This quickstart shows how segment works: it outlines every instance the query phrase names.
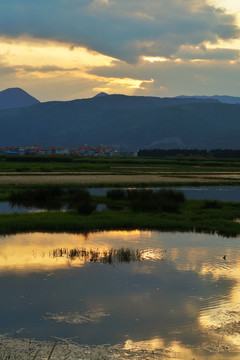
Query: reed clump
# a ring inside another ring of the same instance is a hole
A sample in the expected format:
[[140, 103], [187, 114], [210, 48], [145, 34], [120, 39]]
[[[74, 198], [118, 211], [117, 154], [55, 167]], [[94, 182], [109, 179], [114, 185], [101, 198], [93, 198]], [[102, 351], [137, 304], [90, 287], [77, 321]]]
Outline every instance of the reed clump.
[[73, 190], [75, 189], [70, 189], [68, 192], [68, 209], [73, 209], [77, 210], [78, 213], [82, 215], [90, 215], [96, 208], [96, 204], [93, 202], [89, 193], [86, 189], [79, 189]]
[[126, 198], [126, 191], [119, 189], [114, 189], [107, 191], [107, 197], [113, 200], [125, 200]]
[[82, 188], [84, 189], [69, 189], [66, 191], [67, 197], [68, 207], [71, 208], [77, 208], [77, 207], [80, 202], [89, 202], [91, 201], [91, 197], [89, 193], [86, 189]]
[[179, 211], [179, 206], [185, 202], [185, 197], [183, 192], [171, 190], [164, 190], [156, 191], [147, 189], [139, 190], [127, 190], [127, 191], [116, 189], [107, 191], [107, 198], [114, 200], [124, 200], [130, 202], [130, 206], [133, 211], [150, 212], [162, 211], [167, 212], [174, 213]]
[[87, 200], [80, 202], [79, 201], [77, 208], [77, 212], [82, 215], [90, 215], [95, 209], [96, 211], [96, 204], [90, 201], [85, 201]]
[[132, 192], [128, 192], [127, 196], [131, 201], [131, 206], [133, 211], [150, 212], [160, 211], [174, 213], [178, 212], [181, 204], [185, 203], [185, 197], [183, 193], [178, 191], [168, 190], [161, 190], [155, 192], [151, 190], [145, 190], [137, 191], [137, 190]]
[[129, 263], [133, 261], [142, 261], [142, 251], [138, 250], [139, 249], [135, 250], [128, 248], [112, 249], [104, 251], [94, 250], [92, 249], [88, 250], [85, 248], [80, 249], [78, 248], [69, 249], [63, 248], [57, 248], [52, 251], [51, 254], [54, 258], [62, 257], [66, 257], [67, 259], [72, 261], [76, 259], [83, 259], [89, 262], [100, 262], [105, 264], [122, 263]]
[[28, 208], [35, 207], [50, 210], [57, 210], [61, 208], [62, 204], [59, 198], [64, 194], [64, 190], [61, 187], [53, 186], [51, 187], [45, 187], [33, 189], [29, 189], [18, 191], [12, 191], [9, 196], [9, 202], [12, 207], [16, 205], [19, 206], [23, 206]]
[[9, 202], [12, 207], [15, 206], [30, 208], [34, 207], [39, 209], [52, 210], [58, 210], [62, 209], [65, 205], [68, 209], [72, 209], [76, 210], [79, 214], [86, 215], [90, 215], [96, 208], [96, 204], [92, 203], [91, 197], [88, 191], [84, 189], [66, 189], [61, 187], [54, 186], [50, 187], [44, 187], [32, 189], [20, 190], [11, 192], [9, 198]]

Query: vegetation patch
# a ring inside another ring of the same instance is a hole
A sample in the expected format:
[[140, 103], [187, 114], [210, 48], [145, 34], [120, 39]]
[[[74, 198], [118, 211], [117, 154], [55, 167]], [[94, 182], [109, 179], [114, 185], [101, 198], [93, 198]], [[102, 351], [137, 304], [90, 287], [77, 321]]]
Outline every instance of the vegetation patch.
[[131, 206], [133, 211], [139, 211], [146, 212], [153, 211], [170, 212], [174, 213], [179, 212], [180, 205], [185, 202], [185, 197], [183, 193], [178, 191], [170, 190], [162, 190], [154, 192], [153, 190], [145, 190], [137, 191], [137, 190], [132, 192], [128, 191], [128, 197], [131, 201]]
[[[215, 233], [230, 236], [240, 235], [240, 224], [234, 220], [240, 218], [240, 203], [232, 202], [224, 202], [208, 200], [186, 200], [182, 192], [167, 189], [159, 191], [147, 190], [118, 190], [110, 191], [107, 196], [90, 195], [86, 189], [70, 187], [37, 187], [36, 189], [32, 188], [10, 190], [11, 203], [26, 206], [37, 206], [44, 207], [48, 210], [57, 208], [59, 204], [69, 210], [62, 212], [57, 210], [53, 212], [29, 213], [0, 214], [0, 233], [5, 234], [36, 231], [57, 232], [68, 232], [72, 233], [96, 231], [115, 229], [153, 229], [173, 231], [193, 231]], [[96, 207], [97, 203], [103, 205], [104, 211], [98, 211]]]
[[15, 190], [9, 193], [9, 202], [12, 207], [15, 206], [30, 208], [34, 207], [36, 208], [50, 210], [60, 210], [64, 205], [69, 209], [77, 209], [78, 213], [88, 215], [96, 209], [96, 204], [92, 202], [92, 199], [89, 193], [86, 189], [63, 188], [58, 186], [50, 186], [46, 187], [41, 187], [33, 189]]
[[222, 205], [220, 201], [216, 200], [205, 200], [202, 207], [204, 209], [221, 209], [222, 207]]
[[71, 261], [78, 259], [83, 259], [88, 262], [99, 262], [104, 264], [125, 263], [129, 263], [133, 261], [138, 261], [142, 260], [142, 252], [139, 250], [133, 250], [128, 248], [112, 249], [104, 251], [94, 250], [92, 249], [88, 250], [84, 248], [80, 249], [79, 248], [69, 249], [58, 248], [52, 250], [51, 255], [55, 258], [64, 257]]
[[37, 189], [31, 189], [19, 191], [16, 190], [11, 192], [9, 196], [9, 202], [12, 207], [17, 205], [18, 206], [23, 206], [29, 208], [34, 207], [46, 209], [51, 210], [56, 210], [61, 208], [62, 204], [59, 198], [63, 195], [64, 191], [62, 188], [54, 186], [50, 187], [46, 187]]
[[106, 210], [101, 212], [95, 210], [89, 215], [84, 215], [80, 214], [75, 210], [63, 212], [58, 211], [54, 212], [30, 213], [24, 214], [19, 213], [11, 214], [0, 214], [0, 234], [6, 234], [41, 231], [42, 232], [66, 232], [75, 233], [119, 229], [133, 230], [131, 229], [177, 231], [192, 231], [214, 233], [229, 236], [236, 236], [240, 234], [240, 224], [234, 220], [240, 217], [240, 203], [221, 202], [222, 207], [217, 209], [211, 208], [207, 209], [203, 207], [205, 201], [199, 200], [186, 200], [181, 206], [181, 211], [177, 212], [171, 212], [158, 209], [155, 211], [134, 211], [131, 209], [115, 211]]

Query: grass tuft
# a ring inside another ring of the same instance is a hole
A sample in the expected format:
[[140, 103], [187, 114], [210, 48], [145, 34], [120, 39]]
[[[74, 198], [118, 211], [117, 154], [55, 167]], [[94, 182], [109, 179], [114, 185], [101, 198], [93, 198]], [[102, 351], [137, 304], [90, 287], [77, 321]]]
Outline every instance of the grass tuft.
[[205, 200], [202, 206], [203, 209], [221, 209], [222, 207], [222, 203], [221, 205], [220, 201], [216, 200]]

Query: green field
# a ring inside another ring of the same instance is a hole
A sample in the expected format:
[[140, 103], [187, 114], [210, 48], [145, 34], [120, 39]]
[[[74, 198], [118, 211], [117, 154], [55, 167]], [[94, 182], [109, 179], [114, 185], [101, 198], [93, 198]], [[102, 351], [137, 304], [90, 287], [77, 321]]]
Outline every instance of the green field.
[[63, 156], [55, 155], [33, 156], [6, 156], [2, 155], [0, 158], [0, 172], [17, 172], [21, 173], [28, 172], [71, 172], [87, 172], [96, 173], [100, 172], [118, 174], [140, 174], [150, 174], [153, 172], [161, 172], [165, 171], [169, 172], [202, 172], [206, 173], [213, 172], [227, 172], [240, 171], [240, 159], [221, 159], [209, 158], [187, 157], [164, 158], [160, 159], [146, 158], [87, 158], [76, 156]]

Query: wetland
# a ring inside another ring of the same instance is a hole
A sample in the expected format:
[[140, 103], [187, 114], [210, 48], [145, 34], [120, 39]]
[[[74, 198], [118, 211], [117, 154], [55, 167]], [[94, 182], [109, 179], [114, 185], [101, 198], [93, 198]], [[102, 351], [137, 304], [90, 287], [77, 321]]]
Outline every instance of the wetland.
[[26, 158], [15, 161], [1, 160], [0, 181], [0, 286], [1, 290], [0, 359], [48, 359], [52, 348], [51, 359], [158, 359], [180, 359], [193, 360], [240, 359], [239, 338], [240, 309], [239, 304], [240, 210], [239, 161], [189, 160], [130, 160], [78, 161], [79, 159], [32, 163]]

